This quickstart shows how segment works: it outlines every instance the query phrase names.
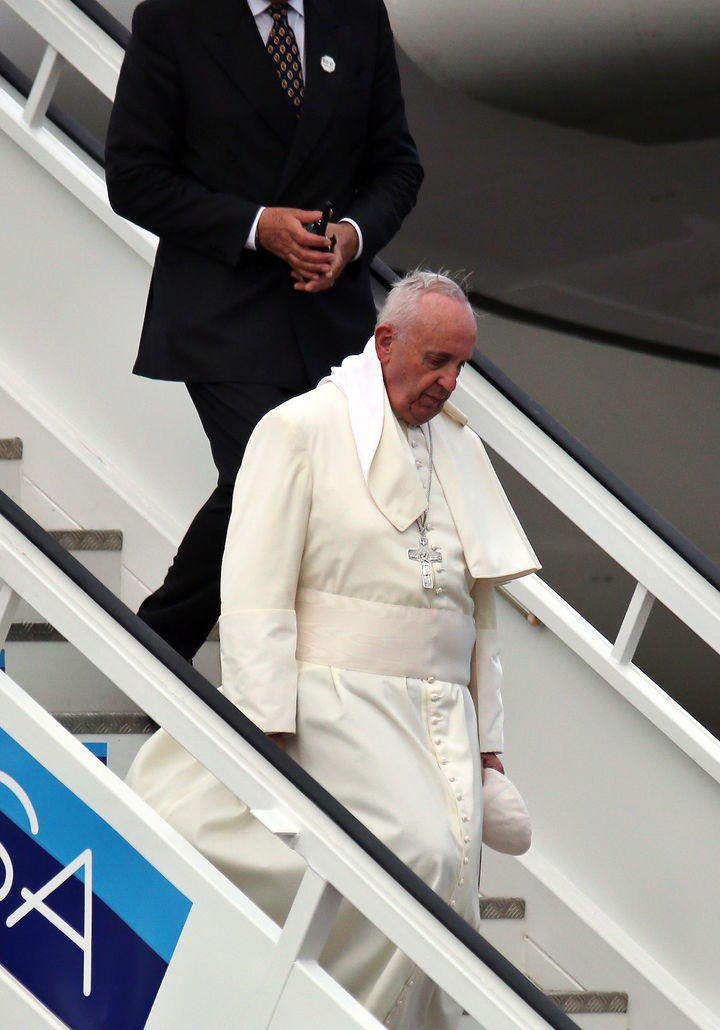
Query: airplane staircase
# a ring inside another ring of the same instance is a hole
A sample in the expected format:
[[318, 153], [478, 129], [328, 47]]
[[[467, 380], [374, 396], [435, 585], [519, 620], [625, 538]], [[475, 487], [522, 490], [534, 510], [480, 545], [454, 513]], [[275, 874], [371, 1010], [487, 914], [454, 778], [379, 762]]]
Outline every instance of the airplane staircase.
[[[318, 961], [339, 898], [347, 897], [460, 1001], [475, 1022], [489, 1029], [574, 1025], [514, 970], [518, 967], [563, 1005], [578, 1026], [719, 1030], [720, 997], [711, 947], [720, 915], [714, 872], [720, 845], [720, 744], [634, 664], [635, 652], [655, 602], [669, 610], [714, 651], [720, 651], [720, 575], [599, 470], [488, 363], [464, 371], [456, 401], [491, 448], [620, 565], [637, 585], [611, 641], [537, 575], [510, 586], [499, 597], [506, 686], [508, 768], [534, 815], [534, 848], [519, 860], [486, 852], [483, 859], [483, 941], [465, 926], [232, 708], [202, 677], [156, 641], [117, 598], [133, 607], [162, 571], [203, 483], [186, 471], [208, 462], [181, 403], [125, 381], [154, 247], [152, 238], [111, 213], [99, 164], [81, 145], [83, 135], [46, 117], [62, 66], [69, 63], [111, 99], [123, 50], [69, 0], [4, 0], [46, 43], [45, 57], [28, 92], [0, 78], [0, 163], [13, 185], [5, 223], [13, 244], [5, 278], [13, 303], [0, 311], [0, 486], [4, 491], [0, 529], [0, 640], [5, 642], [7, 673], [2, 674], [0, 890], [0, 1008], [11, 1027], [199, 1026], [244, 1026], [377, 1025], [326, 973]], [[164, 726], [251, 806], [256, 816], [307, 861], [308, 871], [286, 927], [276, 927], [125, 788], [119, 778], [138, 743], [156, 723]], [[210, 641], [202, 662], [211, 681], [217, 683], [217, 643]], [[92, 928], [65, 912], [100, 913]], [[92, 571], [82, 571], [66, 554], [69, 547]], [[54, 531], [49, 542], [26, 513]], [[127, 988], [142, 979], [142, 999]]]

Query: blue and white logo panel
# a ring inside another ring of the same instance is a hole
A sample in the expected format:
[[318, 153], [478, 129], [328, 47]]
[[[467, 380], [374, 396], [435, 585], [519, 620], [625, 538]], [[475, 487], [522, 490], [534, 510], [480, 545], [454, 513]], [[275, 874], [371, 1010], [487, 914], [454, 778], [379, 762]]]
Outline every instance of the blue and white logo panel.
[[191, 907], [191, 902], [99, 816], [10, 737], [0, 729], [0, 964], [73, 1030], [143, 1030]]

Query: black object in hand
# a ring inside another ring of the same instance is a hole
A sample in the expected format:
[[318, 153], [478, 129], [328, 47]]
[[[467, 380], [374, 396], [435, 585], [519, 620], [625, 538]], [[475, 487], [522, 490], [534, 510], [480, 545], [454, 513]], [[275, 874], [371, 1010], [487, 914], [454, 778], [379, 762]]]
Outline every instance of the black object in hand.
[[[305, 228], [310, 232], [322, 236], [326, 236], [328, 222], [333, 212], [332, 203], [328, 201], [323, 205], [321, 217], [313, 222], [305, 224]], [[330, 245], [326, 248], [329, 252], [333, 251], [336, 243], [336, 238], [334, 234], [330, 239]]]

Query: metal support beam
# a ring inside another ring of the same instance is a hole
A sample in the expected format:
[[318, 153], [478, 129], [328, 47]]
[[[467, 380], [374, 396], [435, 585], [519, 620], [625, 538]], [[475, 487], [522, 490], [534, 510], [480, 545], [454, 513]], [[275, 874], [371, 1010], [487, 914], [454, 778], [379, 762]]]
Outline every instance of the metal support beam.
[[266, 982], [261, 987], [251, 1025], [259, 1030], [268, 1026], [295, 964], [299, 962], [317, 962], [328, 936], [343, 897], [334, 887], [308, 866], [278, 941]]
[[647, 623], [655, 598], [645, 587], [638, 583], [628, 608], [611, 653], [613, 658], [621, 665], [629, 664], [633, 658], [638, 644]]
[[48, 108], [50, 104], [61, 73], [66, 63], [64, 58], [52, 46], [47, 45], [37, 74], [23, 111], [23, 120], [30, 128], [35, 129], [39, 127], [45, 117]]
[[2, 649], [9, 632], [10, 627], [14, 620], [16, 612], [20, 599], [19, 595], [7, 584], [0, 580], [0, 649]]

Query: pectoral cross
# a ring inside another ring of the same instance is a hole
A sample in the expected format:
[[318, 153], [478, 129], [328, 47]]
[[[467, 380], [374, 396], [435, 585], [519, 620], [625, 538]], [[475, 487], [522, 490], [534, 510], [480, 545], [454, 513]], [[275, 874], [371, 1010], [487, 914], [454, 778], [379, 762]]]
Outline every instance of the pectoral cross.
[[422, 585], [424, 589], [433, 589], [434, 582], [432, 566], [431, 563], [441, 562], [443, 556], [439, 550], [431, 551], [426, 536], [421, 535], [418, 548], [408, 549], [408, 559], [419, 562], [420, 566]]

